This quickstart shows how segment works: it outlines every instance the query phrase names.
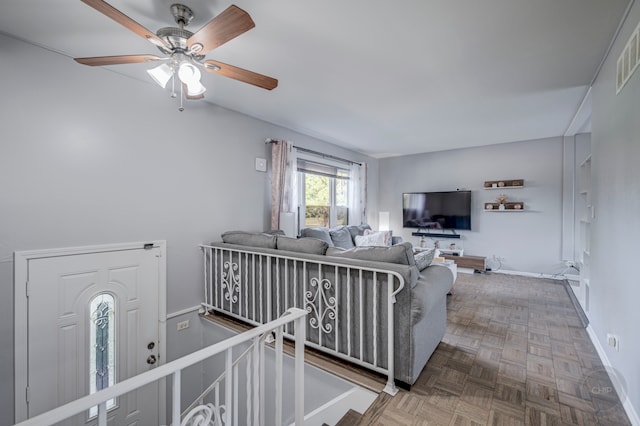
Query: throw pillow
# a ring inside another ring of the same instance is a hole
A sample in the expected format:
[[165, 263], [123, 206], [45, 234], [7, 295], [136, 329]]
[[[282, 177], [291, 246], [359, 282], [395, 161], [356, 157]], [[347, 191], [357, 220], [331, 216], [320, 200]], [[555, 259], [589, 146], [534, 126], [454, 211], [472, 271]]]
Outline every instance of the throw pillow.
[[271, 235], [259, 233], [252, 233], [241, 231], [229, 231], [222, 234], [221, 236], [224, 243], [234, 244], [262, 248], [269, 248], [273, 249], [276, 248], [276, 235]]
[[392, 244], [391, 231], [379, 231], [365, 230], [364, 235], [355, 237], [356, 246], [391, 246]]
[[360, 225], [347, 225], [347, 229], [348, 229], [352, 237], [352, 239], [355, 244], [355, 237], [359, 235], [364, 235], [365, 230], [369, 230], [372, 228], [367, 224], [364, 224]]
[[298, 239], [281, 236], [277, 236], [277, 249], [301, 253], [324, 255], [329, 246], [326, 242], [316, 238], [308, 237], [303, 237]]
[[340, 226], [329, 230], [329, 233], [334, 246], [347, 249], [355, 247], [352, 239], [351, 234], [346, 226]]
[[393, 245], [392, 242], [393, 240], [392, 235], [392, 231], [376, 231], [369, 229], [364, 231], [364, 235], [383, 233], [384, 235], [384, 243], [387, 247]]
[[435, 249], [425, 249], [427, 250], [422, 250], [414, 254], [415, 262], [417, 267], [420, 272], [431, 264], [434, 258], [435, 253]]
[[371, 234], [367, 235], [359, 235], [355, 237], [355, 245], [358, 247], [375, 246], [382, 247], [386, 247], [386, 244], [384, 242], [384, 235], [380, 234]]
[[328, 228], [320, 227], [315, 228], [305, 228], [300, 231], [301, 237], [310, 237], [319, 239], [326, 242], [330, 247], [335, 245], [334, 244], [331, 239]]

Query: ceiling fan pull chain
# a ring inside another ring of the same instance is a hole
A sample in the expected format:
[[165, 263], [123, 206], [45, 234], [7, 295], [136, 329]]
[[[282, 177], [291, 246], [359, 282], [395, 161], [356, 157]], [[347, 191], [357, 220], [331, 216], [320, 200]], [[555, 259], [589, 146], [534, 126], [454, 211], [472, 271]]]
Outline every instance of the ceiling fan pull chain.
[[180, 86], [181, 90], [180, 97], [180, 104], [179, 111], [182, 112], [184, 111], [183, 101], [184, 101], [183, 87], [182, 83]]
[[172, 80], [172, 85], [171, 98], [176, 98], [175, 83], [175, 72], [174, 72], [171, 78]]

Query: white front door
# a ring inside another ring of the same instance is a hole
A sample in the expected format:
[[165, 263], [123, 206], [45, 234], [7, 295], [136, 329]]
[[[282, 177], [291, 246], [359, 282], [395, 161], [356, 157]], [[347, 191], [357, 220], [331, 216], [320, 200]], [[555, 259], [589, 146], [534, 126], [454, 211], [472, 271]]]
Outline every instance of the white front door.
[[[161, 250], [157, 247], [144, 249], [140, 246], [136, 249], [36, 258], [28, 260], [27, 318], [27, 386], [28, 390], [27, 416], [31, 417], [146, 371], [158, 365], [159, 355], [159, 283]], [[109, 425], [159, 425], [159, 386], [154, 383], [109, 402]], [[96, 411], [92, 410], [79, 415], [64, 424], [79, 425], [95, 423]]]

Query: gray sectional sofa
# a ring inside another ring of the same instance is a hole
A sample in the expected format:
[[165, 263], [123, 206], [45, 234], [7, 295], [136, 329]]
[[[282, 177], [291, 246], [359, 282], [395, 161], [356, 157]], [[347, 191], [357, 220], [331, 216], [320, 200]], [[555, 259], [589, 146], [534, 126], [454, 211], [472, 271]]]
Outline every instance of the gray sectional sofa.
[[[396, 381], [409, 385], [413, 384], [444, 335], [446, 327], [446, 297], [453, 284], [453, 273], [446, 267], [430, 263], [431, 254], [427, 252], [415, 254], [411, 244], [406, 242], [384, 247], [354, 247], [354, 239], [370, 227], [363, 225], [331, 229], [321, 228], [303, 230], [299, 239], [273, 233], [225, 232], [221, 241], [202, 247], [211, 253], [205, 256], [205, 274], [208, 280], [209, 308], [257, 324], [270, 321], [292, 306], [308, 310], [307, 342], [311, 346], [388, 375]], [[387, 364], [388, 357], [393, 357], [393, 367]], [[394, 312], [391, 323], [387, 312]], [[386, 327], [392, 323], [391, 332]]]

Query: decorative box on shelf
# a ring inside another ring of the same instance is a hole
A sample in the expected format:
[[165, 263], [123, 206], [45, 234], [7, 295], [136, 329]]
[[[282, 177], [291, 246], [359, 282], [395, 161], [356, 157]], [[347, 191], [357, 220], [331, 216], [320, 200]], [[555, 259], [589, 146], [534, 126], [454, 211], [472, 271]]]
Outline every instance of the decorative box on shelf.
[[484, 211], [524, 211], [524, 202], [507, 202], [502, 204], [493, 202], [484, 203]]
[[484, 189], [496, 189], [515, 188], [519, 188], [524, 186], [524, 179], [516, 179], [514, 180], [487, 181], [484, 182]]

